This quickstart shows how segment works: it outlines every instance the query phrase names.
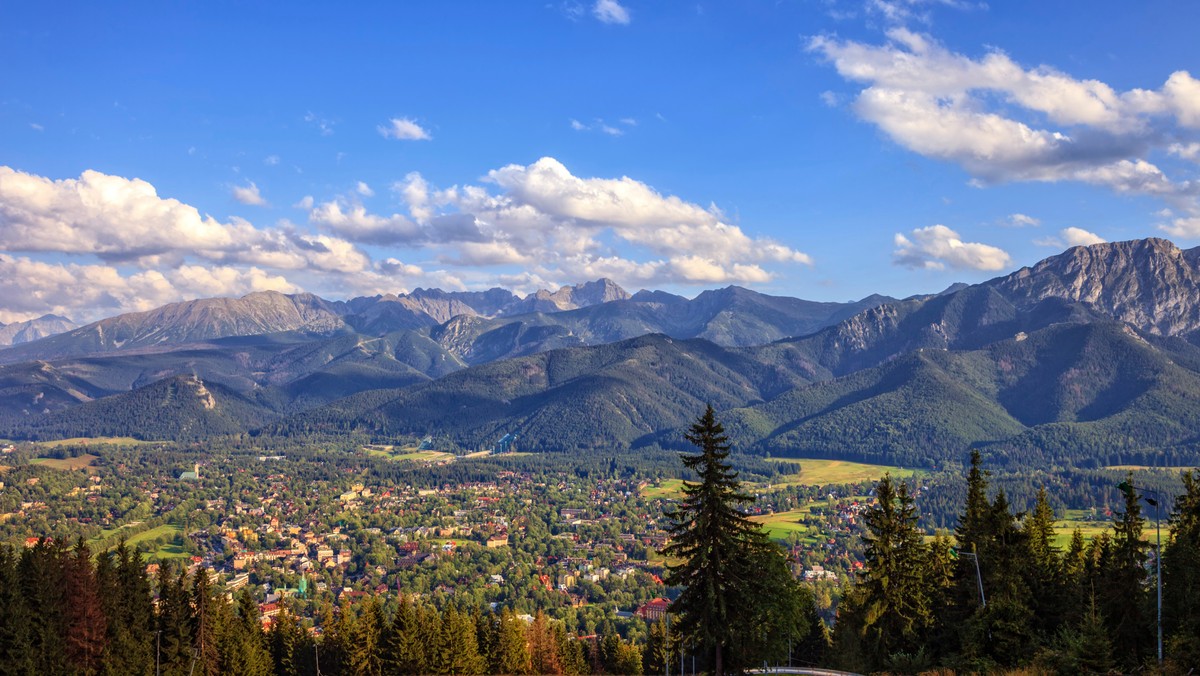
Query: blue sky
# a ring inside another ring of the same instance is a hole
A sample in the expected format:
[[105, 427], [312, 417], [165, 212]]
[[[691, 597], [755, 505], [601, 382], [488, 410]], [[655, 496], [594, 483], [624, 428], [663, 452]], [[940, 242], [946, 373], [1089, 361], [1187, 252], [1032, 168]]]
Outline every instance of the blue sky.
[[630, 289], [659, 288], [686, 294], [731, 284], [817, 300], [846, 300], [877, 292], [901, 297], [1001, 275], [1074, 245], [1161, 235], [1189, 248], [1200, 238], [1200, 52], [1194, 38], [1200, 6], [1193, 2], [1122, 3], [977, 2], [972, 0], [812, 0], [792, 2], [430, 2], [359, 4], [128, 3], [47, 8], [35, 2], [0, 10], [0, 322], [54, 312], [85, 320], [183, 299], [273, 289], [342, 298], [430, 287], [473, 289], [501, 285], [524, 292], [608, 276]]

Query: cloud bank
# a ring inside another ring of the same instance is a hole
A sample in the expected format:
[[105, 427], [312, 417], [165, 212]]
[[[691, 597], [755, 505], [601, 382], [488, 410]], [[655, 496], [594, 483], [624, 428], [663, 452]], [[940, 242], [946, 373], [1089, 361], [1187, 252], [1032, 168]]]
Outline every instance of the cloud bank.
[[[418, 285], [455, 289], [478, 288], [519, 278], [551, 285], [607, 276], [627, 285], [755, 284], [770, 281], [787, 268], [811, 264], [810, 256], [778, 241], [751, 236], [716, 209], [660, 192], [634, 178], [579, 177], [554, 158], [546, 157], [528, 165], [512, 164], [489, 171], [478, 182], [438, 188], [413, 171], [391, 185], [390, 198], [403, 204], [405, 213], [375, 213], [364, 202], [376, 192], [358, 181], [346, 193], [319, 200], [306, 194], [292, 205], [306, 215], [302, 225], [285, 220], [263, 226], [238, 217], [216, 218], [174, 198], [161, 196], [150, 182], [88, 170], [77, 178], [51, 179], [0, 165], [0, 272], [3, 276], [0, 322], [54, 312], [84, 320], [200, 296], [240, 295], [254, 290], [309, 291], [340, 296], [399, 292]], [[244, 204], [266, 204], [254, 183], [233, 194]]]
[[1155, 197], [1195, 213], [1200, 186], [1195, 180], [1172, 178], [1150, 159], [1151, 154], [1192, 156], [1192, 144], [1170, 142], [1177, 136], [1193, 136], [1200, 127], [1200, 81], [1184, 70], [1173, 72], [1159, 88], [1118, 91], [1102, 81], [1077, 79], [1047, 65], [1026, 68], [996, 49], [976, 59], [949, 50], [931, 38], [904, 28], [892, 28], [885, 44], [874, 45], [826, 36], [812, 38], [806, 47], [829, 62], [845, 80], [863, 85], [852, 106], [857, 116], [875, 125], [899, 145], [927, 157], [960, 165], [980, 185], [1019, 181], [1075, 181], [1105, 187], [1117, 193]]

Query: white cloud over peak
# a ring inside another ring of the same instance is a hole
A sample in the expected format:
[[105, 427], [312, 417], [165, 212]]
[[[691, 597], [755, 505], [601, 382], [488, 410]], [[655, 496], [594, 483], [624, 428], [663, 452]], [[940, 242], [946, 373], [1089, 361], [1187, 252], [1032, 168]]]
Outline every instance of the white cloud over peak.
[[238, 222], [222, 223], [209, 216], [203, 216], [193, 207], [170, 198], [160, 198], [151, 183], [87, 170], [77, 179], [53, 180], [0, 166], [0, 249], [11, 251], [34, 251], [91, 254], [116, 258], [129, 258], [184, 249], [205, 253], [235, 250], [258, 236], [253, 228]]
[[377, 127], [380, 134], [386, 138], [400, 140], [431, 140], [432, 137], [427, 130], [422, 127], [416, 122], [409, 118], [393, 118], [385, 125], [381, 125]]
[[592, 13], [599, 21], [609, 24], [615, 24], [628, 25], [631, 20], [628, 9], [623, 6], [616, 0], [597, 0], [592, 7]]
[[1087, 246], [1106, 242], [1107, 240], [1092, 232], [1076, 227], [1068, 227], [1059, 232], [1068, 247], [1083, 246]]
[[[397, 188], [409, 205], [412, 216], [427, 229], [426, 241], [455, 244], [443, 259], [460, 265], [542, 264], [550, 277], [557, 270], [571, 272], [565, 277], [590, 278], [593, 271], [604, 269], [615, 279], [635, 282], [684, 283], [729, 282], [759, 283], [772, 277], [760, 264], [810, 264], [809, 256], [772, 240], [748, 237], [738, 226], [723, 222], [720, 213], [674, 196], [665, 196], [633, 178], [583, 178], [575, 176], [557, 160], [547, 157], [529, 165], [510, 165], [488, 172], [483, 181], [498, 190], [468, 185], [433, 191], [419, 174], [411, 174]], [[620, 250], [632, 247], [659, 258], [653, 261], [635, 261]]]
[[262, 196], [258, 187], [253, 181], [246, 186], [232, 186], [232, 195], [236, 201], [246, 205], [257, 206], [264, 206], [268, 203]]
[[386, 217], [370, 214], [363, 205], [335, 200], [318, 204], [309, 212], [309, 222], [325, 228], [334, 233], [353, 241], [374, 244], [392, 244], [417, 241], [421, 238], [421, 228], [403, 215], [396, 214]]
[[1011, 264], [1011, 258], [1008, 253], [997, 247], [980, 243], [964, 242], [959, 234], [945, 225], [939, 224], [915, 229], [907, 236], [898, 232], [894, 237], [894, 263], [908, 268], [943, 269], [947, 266], [955, 269], [989, 271], [1002, 270]]
[[1058, 237], [1048, 237], [1034, 240], [1034, 243], [1040, 246], [1063, 249], [1079, 246], [1089, 246], [1094, 244], [1105, 243], [1107, 240], [1094, 233], [1078, 227], [1069, 227], [1059, 231]]
[[[982, 184], [1015, 181], [1076, 181], [1104, 186], [1116, 192], [1154, 196], [1180, 204], [1195, 204], [1200, 184], [1192, 180], [1172, 180], [1146, 157], [1153, 151], [1167, 152], [1164, 130], [1173, 126], [1184, 134], [1200, 126], [1200, 82], [1184, 71], [1174, 72], [1158, 90], [1134, 89], [1120, 93], [1102, 81], [1077, 79], [1046, 65], [1028, 69], [996, 49], [977, 59], [950, 51], [929, 37], [903, 28], [892, 28], [884, 45], [873, 45], [825, 36], [810, 39], [808, 49], [826, 58], [846, 80], [864, 84], [853, 106], [857, 115], [882, 129], [893, 141], [924, 156], [958, 164]], [[1182, 156], [1189, 146], [1178, 144]]]
[[607, 276], [629, 285], [760, 283], [771, 280], [787, 267], [812, 263], [807, 255], [778, 241], [749, 235], [717, 209], [659, 192], [632, 177], [579, 177], [549, 156], [528, 165], [512, 164], [488, 172], [480, 183], [438, 188], [414, 171], [390, 187], [407, 207], [407, 213], [374, 214], [361, 203], [371, 187], [357, 183], [344, 194], [321, 202], [307, 195], [294, 204], [306, 212], [308, 222], [300, 225], [283, 220], [266, 227], [235, 217], [219, 220], [175, 199], [161, 196], [150, 182], [87, 170], [77, 178], [57, 180], [0, 167], [0, 316], [23, 319], [55, 311], [84, 320], [201, 296], [227, 296], [268, 289], [346, 295], [392, 293], [419, 285], [461, 289], [490, 284], [520, 268], [539, 278], [568, 282]]
[[1200, 238], [1200, 215], [1194, 216], [1186, 216], [1175, 218], [1168, 224], [1162, 224], [1158, 226], [1159, 229], [1173, 236], [1183, 238]]
[[116, 268], [107, 265], [47, 262], [0, 253], [0, 296], [7, 300], [0, 308], [0, 321], [19, 321], [43, 315], [48, 312], [69, 316], [81, 321], [93, 320], [96, 314], [149, 310], [167, 303], [189, 298], [219, 296], [239, 296], [256, 291], [297, 292], [299, 288], [282, 277], [257, 268], [241, 269], [224, 266], [183, 265], [166, 271], [150, 270], [124, 275]]

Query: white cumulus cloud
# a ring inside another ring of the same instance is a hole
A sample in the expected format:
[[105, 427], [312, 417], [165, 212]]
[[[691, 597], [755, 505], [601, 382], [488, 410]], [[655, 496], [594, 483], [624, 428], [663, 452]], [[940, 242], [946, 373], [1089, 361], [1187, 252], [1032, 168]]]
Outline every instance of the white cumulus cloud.
[[1006, 224], [1012, 227], [1038, 227], [1041, 223], [1040, 219], [1021, 213], [1013, 213], [1008, 218]]
[[393, 118], [385, 125], [381, 125], [377, 127], [380, 134], [386, 138], [400, 140], [432, 140], [432, 135], [411, 118]]
[[1068, 247], [1083, 246], [1087, 246], [1106, 242], [1107, 240], [1092, 232], [1076, 227], [1069, 227], [1060, 231], [1060, 235]]
[[1058, 236], [1042, 238], [1033, 241], [1035, 245], [1061, 249], [1079, 246], [1088, 246], [1106, 242], [1107, 240], [1094, 233], [1078, 227], [1069, 227], [1059, 231]]
[[908, 235], [897, 233], [894, 237], [894, 260], [896, 264], [911, 268], [942, 269], [948, 266], [955, 269], [989, 271], [1001, 270], [1010, 265], [1011, 259], [1008, 253], [997, 247], [980, 243], [964, 242], [959, 234], [945, 225], [938, 224], [922, 228], [915, 229]]
[[[1170, 134], [1161, 133], [1173, 126], [1183, 134], [1200, 126], [1200, 82], [1184, 71], [1173, 72], [1161, 88], [1118, 91], [1100, 80], [1075, 78], [1050, 66], [1024, 67], [997, 49], [975, 58], [951, 51], [929, 37], [903, 28], [892, 28], [884, 45], [874, 45], [824, 36], [811, 39], [807, 48], [828, 60], [845, 80], [864, 84], [852, 107], [859, 117], [880, 127], [894, 142], [924, 156], [959, 164], [981, 184], [1014, 181], [1077, 181], [1106, 187], [1116, 192], [1154, 196], [1195, 208], [1200, 181], [1172, 179], [1147, 157], [1151, 152], [1167, 153]], [[1189, 146], [1176, 143], [1175, 153], [1187, 157]]]
[[631, 20], [629, 11], [616, 0], [597, 0], [592, 7], [592, 13], [599, 21], [609, 24], [618, 24], [625, 25], [629, 24]]
[[262, 196], [258, 186], [252, 182], [245, 186], [233, 186], [232, 191], [233, 198], [242, 204], [256, 206], [264, 206], [268, 203]]
[[[409, 205], [414, 218], [430, 229], [429, 242], [457, 242], [444, 259], [459, 265], [529, 264], [536, 261], [547, 267], [556, 266], [587, 275], [602, 268], [615, 271], [608, 275], [618, 280], [697, 283], [714, 281], [756, 283], [773, 277], [763, 264], [811, 264], [808, 255], [773, 240], [748, 236], [739, 226], [723, 222], [720, 212], [659, 192], [634, 178], [582, 178], [574, 175], [560, 162], [547, 156], [530, 165], [513, 164], [488, 172], [484, 182], [497, 190], [468, 185], [433, 191], [419, 174], [411, 174], [397, 188]], [[634, 261], [626, 250], [632, 247], [655, 258], [649, 261]], [[602, 243], [606, 236], [614, 238], [621, 251]]]

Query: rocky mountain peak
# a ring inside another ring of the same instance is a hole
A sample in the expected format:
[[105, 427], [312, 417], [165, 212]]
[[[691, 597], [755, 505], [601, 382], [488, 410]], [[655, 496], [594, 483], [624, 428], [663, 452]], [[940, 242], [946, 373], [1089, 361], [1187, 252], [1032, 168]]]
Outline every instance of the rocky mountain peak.
[[38, 318], [9, 324], [0, 324], [0, 346], [16, 345], [33, 341], [38, 339], [72, 330], [79, 325], [66, 317], [50, 314]]
[[987, 283], [1018, 304], [1027, 306], [1048, 298], [1056, 298], [1089, 304], [1104, 313], [1144, 331], [1162, 335], [1176, 335], [1200, 329], [1200, 269], [1196, 264], [1196, 258], [1164, 239], [1146, 239], [1076, 247], [1011, 274]]
[[625, 290], [610, 279], [602, 278], [594, 281], [568, 286], [562, 286], [557, 291], [541, 290], [527, 296], [520, 302], [507, 309], [504, 313], [509, 315], [527, 312], [556, 312], [577, 309], [617, 300], [625, 300], [631, 297]]

